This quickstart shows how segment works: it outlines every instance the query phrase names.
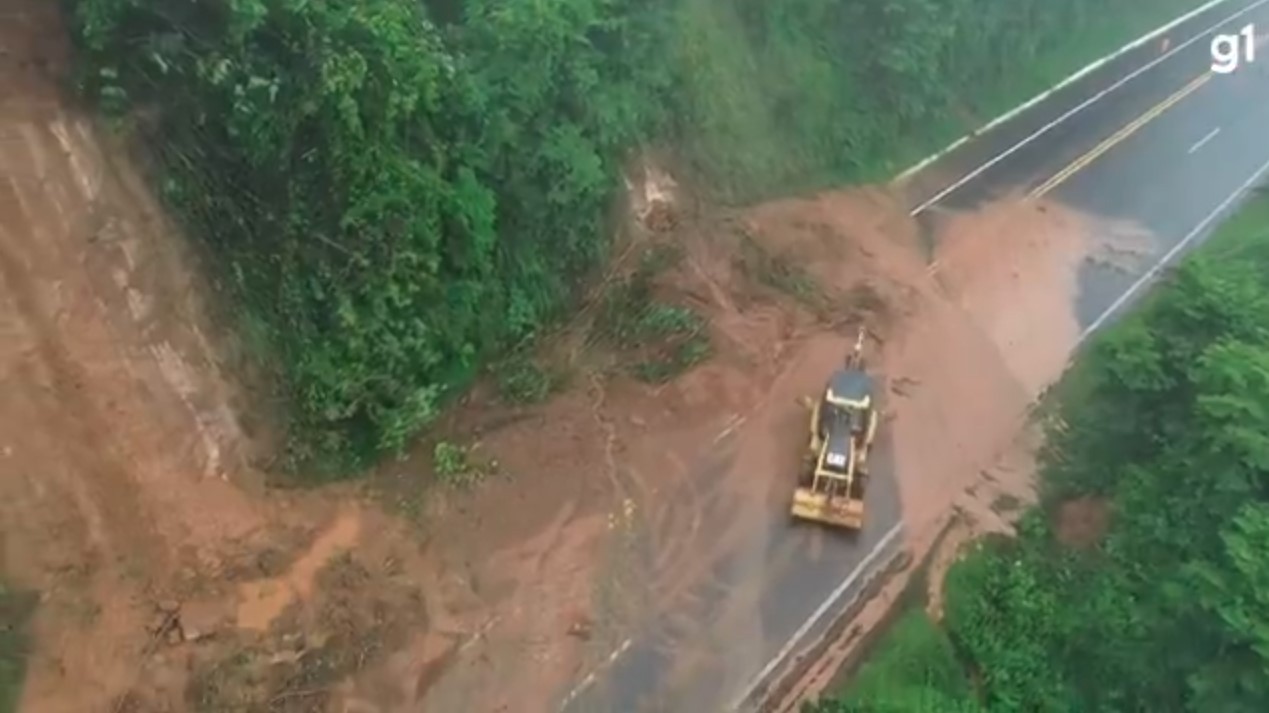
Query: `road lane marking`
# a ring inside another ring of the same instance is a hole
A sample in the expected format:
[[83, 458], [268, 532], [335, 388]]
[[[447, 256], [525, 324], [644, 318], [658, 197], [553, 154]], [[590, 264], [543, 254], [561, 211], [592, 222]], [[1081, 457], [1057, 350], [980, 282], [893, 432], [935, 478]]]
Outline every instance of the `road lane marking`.
[[612, 665], [632, 644], [632, 640], [627, 638], [608, 656], [606, 661], [600, 664], [596, 669], [591, 671], [579, 684], [570, 691], [559, 706], [558, 711], [563, 713], [576, 697], [582, 693], [596, 681], [599, 671]]
[[1210, 132], [1197, 142], [1191, 146], [1187, 152], [1189, 154], [1193, 154], [1205, 145], [1221, 132], [1221, 127], [1216, 127], [1210, 131]]
[[1209, 71], [1201, 75], [1179, 90], [1119, 130], [1029, 193], [1028, 198], [1033, 199], [1041, 197], [1049, 192], [1092, 163], [1102, 155], [1207, 83], [1214, 75]]
[[[1149, 270], [1131, 285], [1087, 327], [1081, 333], [1072, 352], [1072, 360], [1076, 350], [1143, 286], [1174, 259], [1178, 253], [1195, 240], [1237, 200], [1269, 173], [1269, 160], [1266, 160], [1256, 171], [1204, 218], [1179, 242], [1159, 259]], [[732, 710], [737, 710], [753, 693], [763, 681], [795, 647], [797, 640], [806, 634], [814, 624], [845, 592], [855, 581], [875, 556], [885, 548], [891, 538], [897, 535], [901, 527], [901, 523], [894, 526], [861, 563], [825, 601], [763, 670], [750, 684], [745, 694], [733, 704]]]
[[1096, 319], [1081, 334], [1077, 340], [1076, 347], [1083, 343], [1094, 331], [1102, 326], [1110, 317], [1115, 312], [1161, 270], [1171, 262], [1179, 252], [1196, 239], [1235, 202], [1241, 197], [1269, 172], [1269, 160], [1266, 160], [1252, 175], [1205, 217], [1179, 242], [1166, 253], [1144, 274], [1139, 278]]
[[751, 679], [742, 692], [732, 703], [728, 710], [735, 711], [739, 710], [775, 669], [781, 665], [801, 640], [825, 614], [832, 607], [840, 600], [877, 558], [903, 530], [903, 524], [901, 520], [890, 528], [867, 555], [809, 617], [759, 673]]
[[[1223, 25], [1244, 15], [1264, 5], [1268, 0], [1258, 0], [1252, 4], [1212, 25], [1107, 87], [1043, 126], [1006, 150], [981, 165], [910, 211], [910, 216], [914, 217], [942, 200], [953, 192], [1046, 133], [1140, 75], [1202, 39]], [[1044, 94], [1034, 100], [1036, 103], [1049, 94]], [[966, 137], [957, 143], [967, 142], [971, 137]], [[982, 129], [978, 135], [985, 133], [986, 129]]]
[[1165, 34], [1228, 0], [1210, 0], [1203, 5], [1153, 30], [1110, 53], [1086, 65], [1051, 87], [958, 139], [937, 152], [926, 157], [893, 177], [891, 182], [900, 183], [971, 140], [980, 136], [1020, 114], [1057, 92], [1090, 74], [1110, 62], [1162, 35], [1159, 52], [1166, 53], [1171, 46], [1171, 38]]
[[892, 178], [892, 182], [900, 183], [971, 140], [980, 136], [1020, 114], [1057, 92], [1090, 74], [1110, 62], [1162, 35], [1159, 52], [1166, 53], [1171, 45], [1171, 38], [1167, 33], [1228, 0], [1210, 0], [1208, 2], [1126, 44], [1118, 49], [1084, 66], [1056, 84], [995, 118], [899, 173]]

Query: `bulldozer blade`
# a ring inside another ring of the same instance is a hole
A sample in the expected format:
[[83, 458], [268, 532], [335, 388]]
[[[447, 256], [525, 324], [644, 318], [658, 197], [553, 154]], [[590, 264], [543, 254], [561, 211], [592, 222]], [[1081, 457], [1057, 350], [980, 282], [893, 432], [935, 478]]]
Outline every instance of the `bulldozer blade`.
[[852, 500], [844, 498], [834, 499], [823, 493], [800, 487], [795, 490], [791, 513], [796, 518], [854, 530], [862, 529], [864, 509], [862, 500]]

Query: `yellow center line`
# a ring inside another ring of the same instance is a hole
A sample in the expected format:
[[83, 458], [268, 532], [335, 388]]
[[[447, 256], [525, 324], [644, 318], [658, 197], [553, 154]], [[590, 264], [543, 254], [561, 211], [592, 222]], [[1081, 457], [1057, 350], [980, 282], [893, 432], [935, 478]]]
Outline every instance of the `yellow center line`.
[[1076, 173], [1086, 167], [1102, 155], [1202, 86], [1213, 77], [1213, 73], [1209, 70], [1192, 81], [1184, 87], [1143, 114], [1060, 171], [1028, 194], [1028, 198], [1033, 199], [1043, 196], [1067, 180]]

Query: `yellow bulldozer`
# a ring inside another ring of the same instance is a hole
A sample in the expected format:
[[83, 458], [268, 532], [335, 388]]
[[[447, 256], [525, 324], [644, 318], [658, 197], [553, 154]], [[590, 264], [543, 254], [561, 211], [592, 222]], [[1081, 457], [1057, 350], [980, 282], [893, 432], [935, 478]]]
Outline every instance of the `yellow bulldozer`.
[[867, 460], [877, 429], [878, 417], [874, 402], [873, 381], [865, 370], [863, 358], [864, 331], [861, 327], [853, 352], [847, 358], [844, 367], [830, 375], [820, 400], [803, 399], [803, 403], [810, 411], [810, 439], [808, 452], [804, 459], [791, 509], [794, 518], [818, 522], [854, 530], [862, 529], [864, 518], [864, 500], [868, 477]]

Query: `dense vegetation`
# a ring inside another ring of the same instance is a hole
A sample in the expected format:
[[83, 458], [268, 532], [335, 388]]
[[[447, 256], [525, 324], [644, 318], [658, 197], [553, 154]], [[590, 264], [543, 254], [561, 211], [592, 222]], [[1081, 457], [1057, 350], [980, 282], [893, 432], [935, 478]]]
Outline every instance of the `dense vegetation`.
[[[872, 684], [852, 689], [844, 700], [819, 705], [818, 713], [933, 710], [915, 703], [925, 696], [950, 692], [956, 703], [937, 710], [1038, 711], [1177, 711], [1237, 713], [1269, 710], [1269, 196], [1261, 196], [1225, 227], [1213, 245], [1179, 270], [1143, 311], [1110, 330], [1063, 385], [1044, 459], [1042, 508], [1026, 516], [1017, 539], [986, 543], [952, 569], [946, 582], [946, 635], [927, 625], [924, 634], [895, 630], [895, 641], [864, 675], [886, 678], [890, 691], [880, 696]], [[1092, 546], [1073, 546], [1056, 532], [1054, 508], [1077, 498], [1106, 505], [1110, 526]], [[977, 695], [964, 695], [925, 671], [946, 671], [950, 664], [978, 681]], [[954, 649], [938, 646], [939, 637], [949, 637]]]
[[1142, 29], [1197, 4], [1196, 0], [664, 0], [239, 0], [66, 0], [81, 50], [82, 85], [108, 109], [133, 118], [161, 168], [164, 193], [206, 247], [260, 361], [276, 366], [278, 390], [292, 416], [292, 455], [340, 471], [401, 445], [457, 390], [464, 388], [491, 357], [526, 342], [565, 310], [606, 253], [604, 217], [628, 151], [653, 140], [670, 142], [711, 185], [736, 198], [882, 175]]
[[37, 597], [29, 592], [17, 591], [0, 581], [0, 713], [12, 713], [17, 710], [25, 675], [28, 649], [28, 628]]

